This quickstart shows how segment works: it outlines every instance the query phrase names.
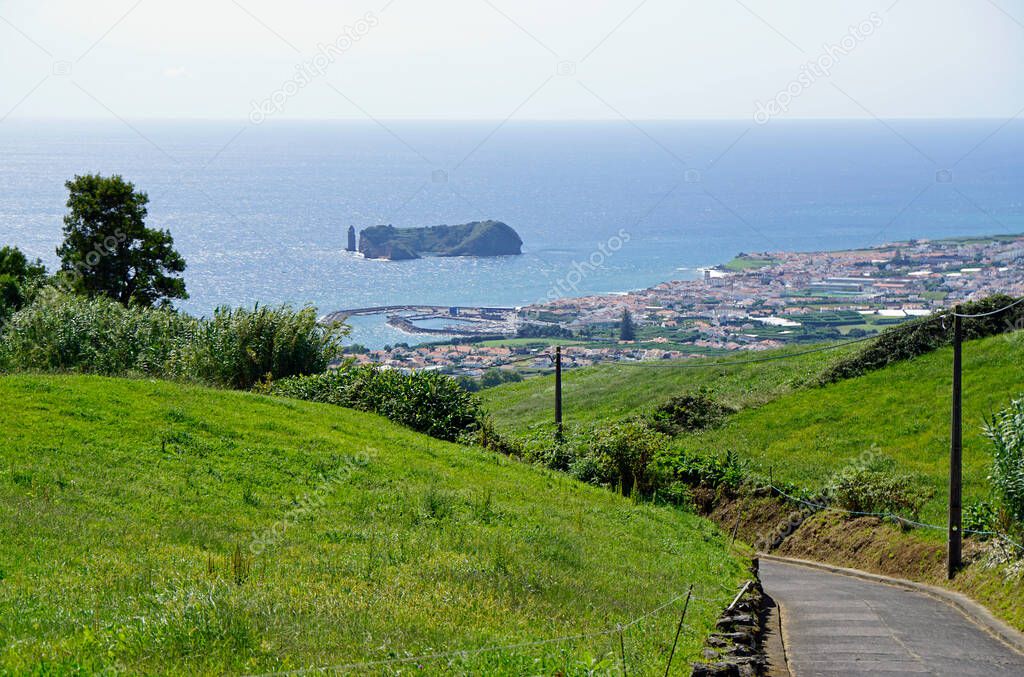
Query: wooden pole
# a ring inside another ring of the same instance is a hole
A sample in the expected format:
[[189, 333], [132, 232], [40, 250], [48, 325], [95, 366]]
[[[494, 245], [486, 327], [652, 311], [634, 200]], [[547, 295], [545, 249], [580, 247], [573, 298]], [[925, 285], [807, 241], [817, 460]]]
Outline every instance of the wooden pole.
[[737, 516], [731, 535], [730, 548], [732, 548], [738, 533], [738, 529], [740, 525], [741, 518], [743, 514], [743, 504], [741, 503], [737, 512]]
[[561, 346], [556, 346], [555, 357], [555, 411], [556, 439], [560, 442], [563, 438], [562, 407], [562, 386], [561, 353]]
[[953, 362], [950, 461], [948, 533], [948, 566], [947, 575], [949, 579], [953, 579], [962, 562], [962, 386], [962, 319], [959, 315], [961, 306], [957, 305], [954, 310]]

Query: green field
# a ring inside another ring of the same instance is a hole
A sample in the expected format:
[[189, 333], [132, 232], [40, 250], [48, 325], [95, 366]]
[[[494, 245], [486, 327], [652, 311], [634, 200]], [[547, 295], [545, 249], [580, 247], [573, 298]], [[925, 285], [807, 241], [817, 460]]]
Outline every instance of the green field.
[[[383, 661], [604, 631], [642, 615], [696, 584], [676, 663], [679, 668], [698, 656], [704, 638], [744, 577], [742, 560], [727, 554], [724, 536], [709, 522], [671, 508], [637, 504], [600, 489], [481, 450], [436, 441], [372, 416], [331, 406], [161, 382], [83, 377], [6, 376], [0, 384], [0, 673], [242, 673]], [[590, 674], [616, 671], [620, 638], [613, 632], [583, 639], [374, 665], [360, 671], [373, 674]], [[627, 629], [623, 637], [630, 674], [662, 673], [682, 603], [676, 602]]]
[[[563, 375], [563, 413], [566, 423], [591, 423], [619, 418], [656, 407], [670, 397], [704, 386], [709, 387], [729, 405], [739, 409], [759, 405], [792, 391], [820, 373], [824, 359], [834, 359], [853, 350], [855, 346], [818, 354], [801, 355], [790, 359], [734, 366], [720, 366], [699, 369], [682, 366], [709, 363], [725, 365], [763, 357], [805, 352], [814, 346], [795, 346], [768, 353], [752, 353], [739, 356], [703, 358], [696, 360], [654, 362], [631, 366], [609, 365], [566, 371]], [[485, 406], [500, 429], [512, 433], [553, 427], [554, 376], [544, 376], [485, 390], [481, 393]]]
[[[867, 451], [896, 460], [899, 470], [914, 475], [936, 492], [921, 516], [927, 522], [944, 525], [947, 500], [952, 349], [948, 348], [862, 376], [824, 387], [801, 390], [764, 406], [738, 413], [724, 427], [688, 438], [682, 444], [713, 453], [733, 449], [746, 457], [765, 474], [771, 468], [775, 478], [809, 488], [821, 487], [832, 473]], [[1013, 338], [998, 336], [964, 344], [964, 495], [966, 500], [988, 498], [989, 444], [981, 432], [984, 418], [1024, 393], [1024, 345], [1019, 334]]]
[[778, 261], [774, 259], [757, 258], [746, 256], [738, 256], [733, 259], [722, 266], [721, 267], [727, 270], [735, 272], [742, 272], [748, 270], [755, 270], [776, 264]]
[[[647, 410], [673, 396], [705, 385], [732, 406], [742, 409], [717, 430], [677, 438], [677, 444], [690, 451], [713, 455], [735, 450], [762, 474], [809, 489], [819, 488], [837, 471], [866, 451], [895, 460], [899, 469], [917, 477], [936, 492], [921, 516], [930, 523], [944, 524], [948, 473], [951, 349], [945, 349], [862, 376], [824, 387], [807, 386], [835, 354], [830, 352], [734, 368], [694, 369], [613, 366], [568, 373], [564, 387], [566, 423], [592, 423]], [[981, 430], [984, 418], [1024, 393], [1024, 332], [964, 344], [964, 492], [967, 499], [987, 498], [990, 454]], [[484, 391], [485, 402], [502, 430], [541, 429], [550, 425], [553, 390], [552, 378], [537, 378]]]

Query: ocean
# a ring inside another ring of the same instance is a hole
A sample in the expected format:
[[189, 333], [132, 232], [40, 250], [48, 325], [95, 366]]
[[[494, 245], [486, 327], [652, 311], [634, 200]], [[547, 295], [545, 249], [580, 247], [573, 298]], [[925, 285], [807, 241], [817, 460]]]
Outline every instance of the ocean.
[[[986, 120], [801, 121], [557, 122], [269, 121], [261, 125], [222, 121], [34, 122], [10, 119], [0, 124], [0, 244], [13, 244], [54, 266], [66, 196], [64, 180], [81, 173], [121, 174], [149, 194], [149, 225], [170, 230], [188, 263], [186, 278], [190, 298], [176, 305], [189, 312], [207, 315], [215, 306], [263, 303], [313, 304], [323, 313], [344, 308], [411, 303], [447, 305], [524, 305], [557, 295], [621, 292], [697, 275], [697, 268], [727, 261], [739, 252], [852, 248], [896, 240], [1024, 231], [1024, 121]], [[369, 261], [344, 251], [347, 227], [390, 223], [402, 227], [460, 223], [487, 219], [503, 220], [517, 230], [525, 241], [523, 256], [494, 258], [432, 258], [403, 262]], [[370, 346], [427, 339], [388, 328], [379, 317], [353, 318], [353, 341]]]

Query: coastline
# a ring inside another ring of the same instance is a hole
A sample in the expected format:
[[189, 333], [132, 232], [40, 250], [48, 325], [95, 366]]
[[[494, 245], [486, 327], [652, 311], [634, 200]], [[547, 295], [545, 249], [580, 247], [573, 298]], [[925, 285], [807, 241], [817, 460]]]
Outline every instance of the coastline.
[[[642, 361], [681, 359], [864, 337], [881, 332], [889, 326], [996, 293], [1024, 296], [1024, 235], [998, 235], [994, 236], [894, 242], [870, 248], [806, 252], [757, 252], [738, 255], [726, 264], [700, 268], [705, 274], [695, 279], [669, 280], [640, 290], [564, 297], [516, 309], [516, 331], [498, 332], [510, 338], [480, 344], [464, 343], [454, 352], [435, 345], [412, 346], [398, 355], [392, 351], [376, 351], [367, 359], [401, 369], [438, 368], [475, 376], [529, 350], [560, 343], [568, 366], [584, 366], [610, 361]], [[622, 341], [617, 328], [626, 312], [636, 325], [637, 340]], [[526, 368], [545, 368], [541, 362]], [[441, 333], [431, 332], [428, 341]]]

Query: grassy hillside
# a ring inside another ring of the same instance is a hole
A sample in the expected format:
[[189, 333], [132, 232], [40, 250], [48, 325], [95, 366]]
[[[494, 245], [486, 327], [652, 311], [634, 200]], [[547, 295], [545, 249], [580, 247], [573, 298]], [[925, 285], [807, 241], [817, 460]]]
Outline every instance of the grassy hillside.
[[[563, 415], [566, 423], [590, 423], [621, 417], [659, 405], [670, 397], [705, 386], [710, 387], [726, 403], [737, 408], [759, 405], [792, 391], [820, 373], [824, 359], [836, 359], [857, 349], [853, 346], [824, 353], [801, 355], [790, 359], [742, 365], [694, 369], [677, 366], [696, 362], [649, 363], [642, 366], [609, 365], [565, 371], [563, 375]], [[548, 375], [489, 389], [480, 392], [486, 408], [500, 429], [519, 432], [553, 426], [554, 378]], [[707, 362], [728, 363], [807, 351], [809, 347], [791, 347], [782, 350], [724, 358], [707, 358]]]
[[[678, 438], [678, 443], [688, 450], [713, 454], [734, 450], [767, 476], [770, 468], [775, 478], [809, 488], [820, 487], [831, 475], [867, 450], [895, 460], [900, 470], [914, 474], [935, 490], [935, 498], [926, 506], [923, 517], [933, 523], [944, 523], [948, 464], [951, 352], [948, 348], [859, 377], [824, 387], [801, 387], [837, 357], [834, 352], [806, 355], [799, 358], [730, 368], [700, 369], [614, 366], [568, 373], [564, 387], [566, 422], [589, 422], [617, 418], [649, 408], [674, 395], [707, 385], [725, 401], [742, 409], [720, 429]], [[1024, 332], [965, 343], [964, 353], [964, 487], [966, 499], [987, 497], [990, 453], [980, 428], [985, 417], [1024, 392]], [[552, 379], [531, 379], [483, 391], [486, 405], [503, 430], [548, 425], [553, 397]]]
[[[948, 348], [865, 375], [821, 388], [802, 389], [761, 407], [737, 413], [724, 427], [685, 439], [686, 447], [712, 451], [736, 450], [766, 473], [770, 466], [776, 478], [810, 488], [821, 486], [830, 473], [846, 465], [867, 450], [896, 460], [898, 469], [913, 474], [936, 491], [921, 517], [927, 522], [944, 524], [947, 499], [952, 349]], [[981, 430], [984, 418], [1024, 393], [1024, 345], [1021, 333], [965, 343], [964, 349], [964, 493], [966, 499], [987, 497], [991, 454]]]
[[[377, 417], [330, 406], [157, 382], [81, 377], [0, 377], [0, 669], [0, 673], [114, 671], [193, 673], [253, 672], [400, 659], [455, 650], [598, 632], [640, 616], [695, 583], [697, 587], [676, 661], [679, 667], [699, 653], [700, 642], [743, 577], [741, 560], [726, 554], [724, 538], [710, 523], [674, 510], [634, 504], [607, 492], [485, 452], [444, 443], [405, 430]], [[510, 674], [581, 674], [596, 661], [617, 659], [618, 635], [606, 634], [585, 639], [376, 666], [366, 672]], [[627, 629], [624, 639], [631, 674], [661, 672], [678, 618], [679, 602]]]

